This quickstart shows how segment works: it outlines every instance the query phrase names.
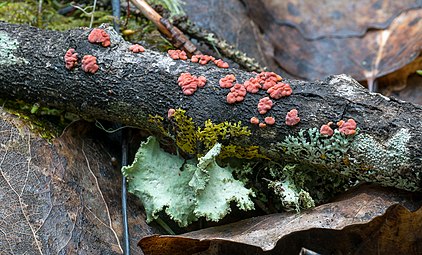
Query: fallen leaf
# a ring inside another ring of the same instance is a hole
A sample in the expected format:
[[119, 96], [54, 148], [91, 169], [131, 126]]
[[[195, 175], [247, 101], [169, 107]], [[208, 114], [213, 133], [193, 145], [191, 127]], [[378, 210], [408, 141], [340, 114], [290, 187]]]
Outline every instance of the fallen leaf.
[[[111, 166], [109, 153], [102, 146], [88, 135], [90, 125], [86, 123], [76, 123], [67, 129], [66, 133], [50, 143], [34, 134], [18, 119], [6, 113], [0, 107], [0, 248], [1, 254], [123, 254], [122, 242], [121, 189], [121, 175], [119, 170]], [[145, 222], [145, 217], [136, 199], [129, 199], [129, 217], [130, 231], [134, 241], [144, 236], [155, 232]], [[131, 248], [132, 252], [140, 254], [133, 240]]]
[[257, 24], [260, 24], [262, 28], [268, 29], [272, 25], [281, 26], [285, 25], [293, 27], [300, 31], [303, 37], [309, 40], [314, 40], [326, 37], [347, 37], [362, 36], [366, 33], [368, 29], [384, 29], [388, 27], [395, 18], [405, 11], [422, 7], [421, 1], [407, 0], [398, 1], [390, 0], [367, 0], [358, 2], [341, 0], [321, 0], [311, 1], [289, 0], [284, 1], [272, 0], [244, 0], [251, 13], [256, 15], [252, 16], [254, 20], [258, 20]]
[[283, 213], [257, 217], [226, 225], [192, 232], [177, 236], [152, 236], [141, 239], [139, 244], [146, 255], [187, 254], [299, 254], [299, 250], [303, 247], [322, 254], [391, 254], [391, 250], [396, 254], [418, 254], [422, 253], [422, 247], [419, 243], [422, 235], [422, 202], [420, 194], [378, 187], [373, 185], [363, 185], [344, 194], [335, 201], [298, 214], [292, 213]]

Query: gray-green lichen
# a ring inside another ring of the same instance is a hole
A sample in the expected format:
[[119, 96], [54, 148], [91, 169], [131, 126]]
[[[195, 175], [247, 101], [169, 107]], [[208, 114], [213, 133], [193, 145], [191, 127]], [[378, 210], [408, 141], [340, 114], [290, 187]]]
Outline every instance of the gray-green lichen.
[[[339, 190], [343, 182], [344, 188], [350, 187], [358, 182], [366, 182], [377, 183], [384, 186], [394, 187], [411, 191], [420, 190], [422, 181], [418, 173], [411, 170], [410, 153], [408, 145], [411, 138], [411, 134], [409, 130], [404, 128], [397, 130], [388, 140], [380, 140], [368, 134], [363, 134], [358, 131], [356, 135], [350, 136], [346, 136], [335, 130], [333, 136], [329, 137], [320, 134], [318, 128], [313, 128], [306, 130], [302, 130], [295, 136], [288, 135], [283, 142], [278, 144], [283, 156], [286, 161], [295, 163], [297, 167], [306, 180], [317, 179], [328, 181], [324, 185], [335, 192]], [[313, 190], [316, 186], [313, 181], [308, 181], [302, 185], [295, 184], [299, 187], [310, 192], [313, 196], [319, 192]], [[321, 195], [328, 194], [326, 190], [322, 190]], [[321, 200], [325, 197], [319, 197]]]
[[366, 181], [379, 183], [385, 186], [391, 186], [408, 190], [418, 190], [421, 182], [418, 174], [411, 171], [410, 166], [410, 153], [408, 148], [408, 144], [411, 138], [410, 130], [402, 128], [393, 135], [387, 141], [381, 142], [369, 135], [365, 134], [360, 135], [355, 139], [351, 145], [351, 150], [353, 154], [354, 164], [359, 165], [359, 178]]
[[17, 40], [15, 39], [10, 38], [8, 34], [5, 32], [1, 32], [0, 30], [0, 65], [6, 65], [23, 64], [27, 64], [28, 62], [26, 59], [19, 57], [18, 58], [15, 54], [16, 48], [17, 50], [19, 44]]
[[291, 159], [295, 161], [300, 161], [301, 163], [319, 168], [330, 169], [335, 169], [342, 168], [342, 174], [348, 174], [349, 166], [349, 158], [348, 151], [355, 136], [346, 136], [342, 134], [336, 129], [331, 137], [321, 135], [317, 128], [306, 129], [300, 130], [297, 136], [288, 135], [279, 145], [284, 155], [284, 158]]

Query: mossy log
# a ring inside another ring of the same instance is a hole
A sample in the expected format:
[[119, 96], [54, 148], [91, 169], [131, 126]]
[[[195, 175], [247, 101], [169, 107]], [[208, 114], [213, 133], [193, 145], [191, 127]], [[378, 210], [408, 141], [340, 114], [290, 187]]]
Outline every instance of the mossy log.
[[[142, 53], [133, 53], [127, 48], [131, 45], [110, 28], [105, 28], [111, 38], [111, 47], [104, 48], [100, 45], [89, 43], [87, 39], [91, 29], [78, 29], [65, 32], [46, 31], [26, 26], [0, 23], [0, 98], [23, 101], [61, 109], [78, 114], [88, 119], [103, 119], [134, 126], [164, 135], [169, 129], [179, 146], [189, 154], [202, 154], [216, 139], [226, 147], [226, 156], [236, 156], [248, 158], [259, 157], [281, 162], [292, 162], [318, 168], [326, 168], [362, 180], [367, 180], [410, 190], [421, 190], [422, 152], [422, 107], [417, 105], [371, 93], [347, 75], [331, 76], [321, 81], [308, 82], [295, 80], [287, 80], [293, 90], [293, 95], [276, 100], [272, 109], [265, 115], [258, 114], [257, 106], [259, 99], [267, 95], [266, 91], [260, 91], [256, 94], [248, 94], [242, 103], [226, 104], [227, 89], [220, 88], [218, 80], [228, 74], [234, 74], [240, 84], [256, 74], [230, 68], [221, 69], [212, 64], [202, 65], [188, 61], [173, 60], [164, 53], [147, 50]], [[332, 138], [319, 135], [320, 125], [354, 118], [360, 131], [355, 135], [347, 137], [337, 133]], [[176, 81], [182, 72], [205, 76], [207, 80], [205, 87], [199, 89], [191, 96], [185, 96]], [[84, 55], [95, 55], [100, 68], [95, 74], [85, 73], [80, 66], [80, 61]], [[64, 54], [70, 48], [74, 48], [79, 55], [78, 67], [73, 70], [65, 69]], [[274, 116], [276, 120], [275, 125], [260, 128], [249, 121], [253, 115], [263, 120], [265, 116]], [[299, 111], [300, 123], [292, 127], [285, 124], [286, 113], [294, 108]], [[174, 119], [168, 120], [167, 115], [169, 108], [180, 109]]]

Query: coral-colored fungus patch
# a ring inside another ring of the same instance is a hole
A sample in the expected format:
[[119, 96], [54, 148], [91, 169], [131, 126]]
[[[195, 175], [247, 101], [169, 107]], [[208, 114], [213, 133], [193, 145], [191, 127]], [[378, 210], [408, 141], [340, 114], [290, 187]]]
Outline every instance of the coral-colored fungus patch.
[[225, 62], [221, 59], [217, 59], [219, 60], [215, 60], [213, 61], [216, 66], [220, 68], [229, 68], [229, 67], [228, 63]]
[[264, 122], [269, 125], [274, 125], [275, 123], [275, 118], [273, 117], [265, 117]]
[[66, 69], [70, 70], [74, 68], [77, 64], [78, 57], [78, 53], [75, 52], [75, 49], [71, 48], [70, 49], [69, 48], [65, 54], [65, 58], [64, 56], [65, 61], [65, 65]]
[[250, 78], [249, 80], [245, 81], [244, 85], [249, 93], [257, 93], [262, 86], [261, 85], [259, 81], [259, 79], [255, 78]]
[[295, 109], [293, 109], [289, 111], [286, 116], [286, 125], [291, 126], [293, 126], [299, 123], [300, 122], [300, 118], [298, 116], [298, 111]]
[[97, 64], [97, 59], [95, 56], [89, 55], [85, 55], [82, 60], [82, 68], [85, 72], [94, 73], [99, 69], [99, 66]]
[[184, 94], [187, 95], [191, 95], [198, 89], [196, 88], [201, 88], [205, 86], [206, 80], [207, 79], [203, 76], [199, 76], [199, 77], [194, 76], [189, 73], [182, 73], [178, 79], [178, 84], [182, 89]]
[[106, 47], [110, 46], [110, 36], [102, 29], [94, 28], [90, 33], [88, 37], [88, 41], [91, 43], [102, 43], [100, 44], [104, 47]]
[[230, 75], [227, 75], [219, 80], [219, 83], [220, 87], [225, 88], [231, 88], [236, 79], [234, 75], [232, 74], [228, 74]]
[[230, 90], [230, 94], [229, 92], [226, 99], [227, 101], [227, 103], [232, 104], [243, 101], [245, 96], [247, 92], [245, 87], [241, 84], [235, 84]]
[[187, 60], [187, 55], [185, 51], [181, 50], [168, 50], [168, 54], [170, 57], [171, 58], [175, 60]]
[[176, 110], [172, 108], [171, 107], [168, 111], [168, 116], [167, 114], [168, 119], [171, 119], [175, 114]]
[[259, 124], [259, 119], [257, 117], [253, 117], [250, 119], [250, 123], [255, 125]]
[[268, 97], [263, 97], [265, 98], [260, 99], [258, 105], [258, 110], [260, 114], [264, 114], [266, 113], [272, 108], [273, 104], [272, 100]]
[[256, 77], [260, 82], [263, 86], [262, 85], [262, 89], [267, 90], [273, 86], [278, 82], [282, 80], [281, 76], [280, 76], [273, 72], [260, 72]]
[[267, 91], [270, 95], [270, 97], [275, 99], [279, 99], [282, 97], [289, 96], [292, 94], [292, 90], [289, 84], [280, 82], [280, 83], [275, 84], [275, 85], [270, 87]]
[[357, 125], [355, 121], [352, 119], [348, 119], [346, 122], [342, 120], [341, 120], [337, 123], [340, 132], [346, 135], [353, 135], [356, 133], [356, 129]]
[[134, 53], [144, 52], [145, 50], [146, 49], [142, 46], [138, 44], [133, 44], [135, 45], [131, 45], [129, 48], [129, 50], [133, 52]]
[[334, 132], [332, 128], [330, 126], [334, 123], [330, 122], [329, 123], [321, 126], [320, 130], [320, 134], [323, 135], [328, 136], [332, 136]]
[[207, 55], [193, 55], [191, 58], [191, 62], [198, 63], [202, 65], [204, 65], [208, 63], [210, 61], [214, 61], [215, 59], [214, 57]]

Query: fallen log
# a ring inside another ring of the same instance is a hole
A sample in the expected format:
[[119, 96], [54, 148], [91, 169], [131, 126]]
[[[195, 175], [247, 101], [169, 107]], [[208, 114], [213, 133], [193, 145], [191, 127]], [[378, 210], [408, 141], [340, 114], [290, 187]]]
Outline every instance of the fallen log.
[[[264, 115], [258, 113], [257, 104], [261, 98], [268, 96], [267, 91], [261, 90], [255, 94], [248, 93], [243, 102], [228, 104], [225, 98], [230, 90], [219, 87], [219, 80], [229, 74], [234, 74], [239, 84], [257, 75], [233, 68], [221, 69], [212, 64], [202, 65], [190, 61], [174, 60], [165, 54], [150, 50], [140, 53], [134, 53], [129, 50], [130, 43], [126, 42], [111, 28], [105, 27], [111, 41], [110, 47], [90, 43], [87, 38], [92, 29], [85, 28], [62, 32], [42, 30], [22, 25], [14, 25], [0, 22], [0, 97], [4, 100], [18, 100], [66, 110], [88, 119], [103, 119], [138, 127], [159, 135], [173, 138], [185, 156], [203, 155], [217, 141], [223, 144], [224, 157], [263, 158], [282, 163], [302, 164], [317, 169], [323, 169], [363, 181], [368, 181], [409, 190], [421, 190], [422, 152], [422, 107], [417, 105], [369, 92], [347, 75], [329, 76], [325, 80], [311, 82], [287, 80], [293, 91], [292, 95], [275, 100], [272, 109]], [[182, 72], [206, 77], [206, 85], [190, 96], [184, 95], [177, 81]], [[345, 134], [334, 124], [330, 126], [334, 131], [333, 136], [321, 134], [320, 129], [324, 124], [352, 119], [357, 123], [356, 133]], [[84, 55], [94, 55], [100, 68], [94, 73], [84, 72], [79, 64]], [[78, 53], [78, 65], [72, 71], [65, 68], [64, 55], [71, 47]], [[251, 117], [258, 117], [262, 123], [267, 115], [275, 118], [275, 124], [261, 128], [250, 123]], [[297, 108], [300, 121], [297, 125], [289, 126], [285, 123], [286, 113]], [[168, 109], [176, 109], [175, 115], [168, 119]]]

